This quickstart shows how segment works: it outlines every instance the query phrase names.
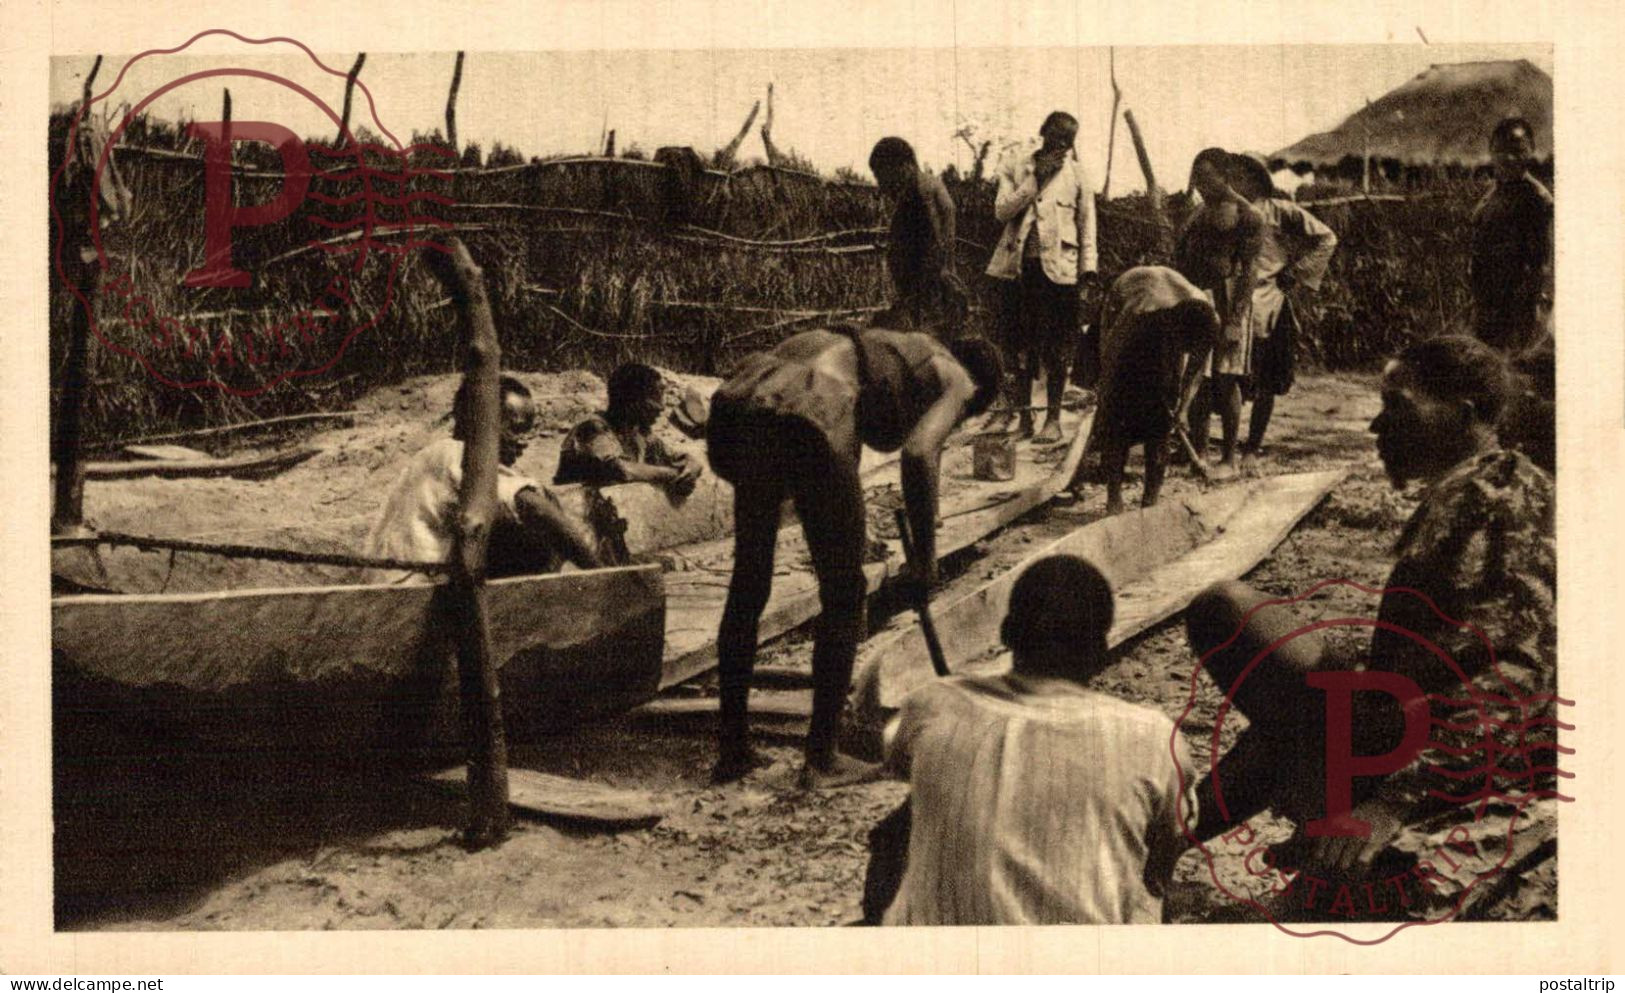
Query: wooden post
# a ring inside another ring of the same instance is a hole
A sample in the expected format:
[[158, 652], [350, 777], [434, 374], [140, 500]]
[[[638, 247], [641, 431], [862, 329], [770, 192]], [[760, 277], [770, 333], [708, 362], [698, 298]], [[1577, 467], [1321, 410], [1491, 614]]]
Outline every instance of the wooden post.
[[774, 143], [771, 137], [773, 117], [773, 84], [769, 83], [767, 89], [767, 101], [766, 114], [761, 130], [761, 134], [768, 159], [770, 165], [778, 166], [788, 161]]
[[[223, 88], [221, 124], [222, 128], [221, 136], [224, 146], [228, 164], [228, 168], [234, 166], [235, 160], [231, 126], [232, 116], [232, 103], [229, 88]], [[237, 194], [237, 184], [234, 180], [231, 186], [234, 207]]]
[[1109, 48], [1110, 68], [1110, 80], [1113, 94], [1113, 98], [1109, 128], [1108, 154], [1101, 200], [1109, 200], [1111, 175], [1114, 158], [1115, 138], [1121, 94], [1115, 75], [1115, 48]]
[[715, 167], [724, 170], [731, 170], [735, 164], [738, 151], [749, 132], [759, 112], [761, 105], [761, 101], [755, 101], [740, 130], [727, 146], [717, 152], [713, 160]]
[[502, 842], [509, 827], [507, 754], [497, 664], [493, 657], [486, 610], [485, 579], [489, 536], [497, 509], [496, 482], [499, 460], [500, 418], [500, 348], [481, 271], [462, 242], [452, 236], [449, 257], [431, 247], [424, 257], [457, 305], [465, 356], [463, 385], [465, 402], [461, 410], [463, 442], [462, 476], [449, 590], [455, 604], [460, 697], [467, 740], [469, 807], [464, 843], [473, 850]]
[[[1370, 130], [1369, 119], [1362, 121], [1363, 146], [1362, 163], [1362, 193], [1369, 196], [1370, 192], [1370, 165], [1371, 161], [1370, 142]], [[1368, 112], [1370, 108], [1370, 101], [1368, 98], [1365, 102]]]
[[453, 151], [457, 151], [459, 146], [457, 141], [455, 107], [461, 79], [465, 52], [459, 50], [456, 54], [454, 72], [450, 86], [446, 110], [446, 137], [449, 145]]
[[1146, 185], [1148, 203], [1159, 232], [1159, 250], [1165, 253], [1172, 251], [1172, 230], [1165, 217], [1163, 194], [1155, 179], [1148, 153], [1138, 124], [1131, 110], [1124, 108], [1123, 119], [1129, 131]]
[[1129, 130], [1141, 170], [1145, 180], [1148, 194], [1154, 209], [1160, 212], [1162, 204], [1162, 191], [1157, 184], [1141, 131], [1131, 109], [1124, 109], [1123, 118]]
[[340, 128], [337, 140], [340, 144], [344, 143], [347, 134], [352, 103], [353, 90], [357, 79], [365, 61], [366, 53], [359, 53], [346, 78]]
[[99, 267], [85, 263], [81, 253], [88, 243], [89, 201], [94, 192], [96, 162], [70, 161], [95, 146], [84, 130], [91, 127], [90, 106], [93, 85], [103, 60], [98, 54], [84, 82], [76, 133], [63, 152], [71, 160], [64, 164], [64, 171], [75, 179], [59, 192], [58, 209], [64, 212], [63, 239], [57, 248], [65, 270], [73, 276], [84, 302], [73, 301], [61, 398], [57, 413], [54, 452], [56, 467], [52, 520], [52, 534], [70, 534], [82, 529], [84, 469], [81, 453], [82, 413], [88, 374], [88, 336], [99, 283]]

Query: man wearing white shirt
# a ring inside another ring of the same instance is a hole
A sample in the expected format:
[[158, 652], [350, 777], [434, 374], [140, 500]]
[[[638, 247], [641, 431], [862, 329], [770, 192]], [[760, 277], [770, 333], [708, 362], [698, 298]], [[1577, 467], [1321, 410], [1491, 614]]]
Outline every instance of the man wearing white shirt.
[[1018, 370], [1011, 405], [1019, 411], [1022, 435], [1032, 434], [1031, 389], [1041, 363], [1046, 377], [1046, 419], [1036, 438], [1039, 442], [1060, 440], [1059, 411], [1066, 379], [1066, 365], [1079, 325], [1081, 293], [1095, 282], [1097, 270], [1096, 221], [1092, 187], [1072, 152], [1078, 129], [1076, 118], [1058, 110], [1050, 114], [1040, 129], [1041, 147], [1033, 153], [1007, 156], [999, 166], [995, 213], [1004, 228], [986, 271], [1004, 287], [1001, 314], [1007, 346]]
[[[515, 377], [504, 375], [500, 382], [502, 422], [497, 483], [499, 511], [490, 539], [490, 570], [494, 575], [555, 572], [565, 558], [582, 568], [597, 568], [600, 563], [594, 544], [581, 525], [569, 519], [553, 497], [534, 480], [519, 473], [512, 466], [526, 446], [523, 437], [535, 426], [535, 406], [528, 389]], [[465, 388], [460, 388], [454, 403], [453, 436], [436, 441], [415, 454], [400, 474], [365, 545], [368, 556], [423, 562], [447, 562], [455, 545], [454, 525], [458, 511], [462, 469]], [[426, 574], [404, 571], [375, 570], [369, 581], [380, 583], [426, 581]]]

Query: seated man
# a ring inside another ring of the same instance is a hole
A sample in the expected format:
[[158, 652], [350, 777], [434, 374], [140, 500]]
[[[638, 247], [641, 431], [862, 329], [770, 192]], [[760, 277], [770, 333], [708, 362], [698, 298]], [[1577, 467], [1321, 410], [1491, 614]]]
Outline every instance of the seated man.
[[672, 493], [681, 496], [693, 492], [700, 470], [697, 461], [673, 454], [650, 431], [664, 408], [660, 372], [644, 364], [628, 363], [615, 368], [608, 380], [608, 408], [578, 423], [563, 440], [554, 484], [581, 483], [606, 485], [629, 482], [647, 482], [666, 487]]
[[1191, 769], [1182, 739], [1171, 754], [1175, 724], [1160, 712], [1091, 690], [1085, 684], [1108, 664], [1107, 635], [1113, 618], [1112, 591], [1099, 571], [1080, 558], [1058, 554], [1035, 563], [1017, 578], [1000, 635], [1013, 654], [1013, 670], [1000, 676], [949, 676], [909, 694], [889, 736], [887, 764], [912, 785], [912, 810], [906, 871], [883, 921], [889, 925], [942, 925], [1158, 923], [1175, 859], [1187, 846], [1180, 816], [1190, 819], [1195, 803], [1188, 790], [1181, 796], [1181, 768]]
[[[1302, 826], [1319, 818], [1334, 820], [1324, 759], [1329, 691], [1309, 684], [1311, 674], [1353, 669], [1281, 606], [1260, 606], [1267, 597], [1237, 582], [1219, 584], [1198, 597], [1185, 615], [1192, 647], [1251, 724], [1216, 767], [1225, 805], [1217, 804], [1213, 776], [1203, 780], [1197, 838], [1210, 839], [1267, 808], [1300, 822], [1295, 868], [1322, 873], [1393, 872], [1392, 862], [1426, 855], [1439, 840], [1499, 852], [1515, 816], [1520, 830], [1553, 816], [1551, 729], [1537, 725], [1552, 714], [1556, 679], [1554, 481], [1520, 453], [1501, 449], [1494, 430], [1507, 398], [1508, 376], [1500, 354], [1471, 336], [1445, 336], [1410, 345], [1383, 373], [1383, 409], [1372, 425], [1379, 455], [1396, 487], [1417, 479], [1428, 486], [1396, 545], [1398, 558], [1381, 601], [1365, 670], [1403, 675], [1428, 696], [1419, 713], [1407, 714], [1384, 692], [1355, 692], [1351, 752], [1361, 757], [1394, 755], [1404, 740], [1398, 725], [1425, 722], [1431, 705], [1431, 738], [1387, 775], [1353, 777], [1352, 817], [1371, 828], [1362, 835], [1310, 835]], [[1408, 914], [1435, 912], [1461, 895], [1461, 887], [1440, 884], [1405, 893]], [[1491, 776], [1501, 796], [1483, 810], [1460, 797], [1483, 788]], [[1495, 754], [1494, 741], [1510, 734], [1524, 746]], [[1537, 726], [1519, 731], [1533, 717]]]
[[837, 752], [837, 734], [861, 632], [867, 586], [863, 571], [867, 519], [859, 467], [862, 446], [901, 453], [901, 486], [916, 553], [905, 582], [926, 589], [934, 582], [939, 464], [943, 442], [960, 422], [985, 410], [999, 389], [1002, 372], [996, 349], [982, 338], [961, 338], [948, 347], [925, 333], [848, 328], [799, 332], [769, 351], [747, 356], [713, 396], [707, 431], [709, 461], [716, 474], [734, 486], [735, 544], [732, 575], [718, 636], [721, 719], [715, 782], [743, 778], [755, 763], [748, 741], [748, 697], [757, 648], [758, 625], [771, 593], [782, 504], [789, 497], [799, 518], [818, 581], [820, 605], [812, 659], [814, 698], [801, 783], [810, 787], [832, 787], [874, 778], [879, 769]]
[[[502, 420], [497, 487], [500, 512], [490, 537], [488, 570], [491, 576], [555, 572], [565, 559], [582, 568], [596, 568], [601, 564], [592, 539], [581, 525], [567, 517], [549, 493], [512, 467], [526, 446], [523, 438], [534, 426], [535, 408], [528, 389], [516, 378], [504, 374], [500, 379]], [[417, 453], [400, 474], [365, 545], [368, 556], [415, 561], [447, 562], [455, 545], [454, 528], [461, 486], [466, 386], [460, 387], [453, 405], [453, 436], [436, 441]], [[425, 582], [430, 578], [421, 572], [374, 570], [369, 582]]]

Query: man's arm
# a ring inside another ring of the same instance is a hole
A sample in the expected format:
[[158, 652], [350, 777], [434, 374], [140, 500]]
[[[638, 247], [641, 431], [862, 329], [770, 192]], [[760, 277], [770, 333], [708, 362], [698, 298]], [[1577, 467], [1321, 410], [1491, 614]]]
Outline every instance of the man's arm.
[[565, 558], [582, 569], [595, 569], [601, 566], [595, 543], [585, 527], [570, 518], [552, 501], [544, 497], [538, 487], [528, 485], [514, 496], [514, 509], [519, 522], [538, 542], [559, 550]]
[[1250, 310], [1253, 292], [1258, 283], [1259, 257], [1263, 242], [1265, 221], [1261, 213], [1249, 203], [1239, 201], [1234, 236], [1236, 241], [1235, 256], [1238, 273], [1234, 278], [1234, 290], [1230, 295], [1228, 313], [1222, 315], [1226, 331], [1238, 324]]
[[590, 422], [576, 428], [562, 446], [559, 470], [555, 477], [556, 484], [580, 482], [592, 485], [609, 485], [632, 482], [642, 482], [665, 486], [672, 485], [687, 477], [697, 477], [699, 467], [680, 464], [641, 463], [625, 458], [619, 442], [611, 433], [596, 428]]
[[927, 212], [933, 232], [932, 255], [929, 260], [930, 270], [934, 273], [952, 270], [955, 256], [956, 218], [955, 206], [945, 185], [938, 177], [932, 177], [930, 195], [927, 199]]
[[901, 472], [904, 501], [918, 561], [911, 566], [921, 571], [914, 577], [929, 587], [936, 578], [935, 537], [941, 448], [975, 392], [975, 387], [966, 371], [950, 357], [940, 354], [933, 363], [944, 386], [943, 393], [926, 411], [905, 441], [901, 453]]
[[1076, 210], [1076, 228], [1080, 238], [1079, 273], [1081, 286], [1083, 274], [1098, 272], [1097, 214], [1094, 196], [1089, 178], [1081, 163], [1074, 162], [1073, 167], [1079, 182]]
[[1275, 205], [1280, 209], [1282, 229], [1292, 237], [1294, 251], [1292, 261], [1286, 269], [1290, 284], [1301, 285], [1310, 290], [1318, 290], [1337, 246], [1338, 240], [1334, 232], [1311, 213], [1296, 204], [1278, 200]]
[[995, 217], [1001, 223], [1006, 223], [1018, 216], [1032, 204], [1039, 192], [1035, 175], [1030, 174], [1022, 181], [1015, 180], [1021, 160], [1019, 156], [1007, 156], [1006, 162], [1001, 166], [995, 201]]

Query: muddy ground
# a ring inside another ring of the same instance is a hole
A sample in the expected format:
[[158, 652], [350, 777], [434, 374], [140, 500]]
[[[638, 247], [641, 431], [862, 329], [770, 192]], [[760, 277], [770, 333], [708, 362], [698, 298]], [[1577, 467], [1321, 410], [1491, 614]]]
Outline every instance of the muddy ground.
[[[904, 797], [904, 786], [888, 782], [820, 794], [795, 790], [798, 726], [759, 722], [759, 744], [775, 763], [731, 788], [711, 788], [705, 780], [713, 757], [709, 720], [660, 725], [625, 717], [517, 751], [514, 765], [658, 792], [669, 801], [669, 814], [653, 828], [608, 832], [520, 818], [504, 846], [470, 855], [456, 843], [462, 808], [459, 796], [399, 775], [387, 757], [354, 756], [296, 767], [232, 759], [165, 756], [83, 772], [73, 784], [58, 783], [58, 926], [69, 929], [241, 929], [647, 926], [838, 925], [858, 918], [868, 829]], [[1246, 579], [1271, 593], [1292, 594], [1333, 576], [1379, 586], [1390, 564], [1388, 550], [1413, 502], [1388, 487], [1365, 429], [1378, 404], [1372, 380], [1308, 375], [1279, 405], [1263, 473], [1347, 466], [1351, 475]], [[409, 448], [448, 396], [403, 388], [393, 410], [378, 401], [377, 422], [352, 430], [354, 441], [323, 457], [331, 500], [376, 486], [388, 452]], [[1097, 687], [1180, 716], [1193, 664], [1178, 623], [1172, 620], [1125, 644]], [[1043, 508], [946, 565], [943, 599], [968, 590], [1055, 538], [1101, 515], [1104, 495], [1095, 488], [1081, 504]], [[195, 513], [241, 514], [211, 485], [197, 485], [198, 502], [140, 504], [141, 486], [117, 500], [91, 489], [91, 512], [124, 517], [142, 505], [164, 518], [154, 531], [201, 530]], [[1177, 921], [1237, 920], [1194, 853], [1181, 862], [1170, 906]], [[763, 663], [773, 684], [795, 684], [809, 664], [810, 644], [803, 634], [765, 648]], [[1338, 587], [1318, 595], [1306, 610], [1371, 612], [1375, 599]], [[350, 505], [326, 521], [335, 541], [354, 539], [363, 515]], [[1218, 697], [1206, 683], [1192, 727], [1210, 718]], [[1200, 485], [1177, 471], [1168, 485], [1174, 494]], [[572, 411], [592, 406], [589, 393], [558, 400]], [[1198, 764], [1207, 757], [1205, 734], [1190, 738]], [[880, 603], [871, 619], [873, 628], [899, 607]], [[1226, 879], [1246, 878], [1239, 864], [1219, 865]], [[140, 791], [104, 788], [136, 780], [146, 785]], [[1266, 836], [1285, 827], [1264, 822]], [[709, 692], [703, 681], [685, 692]]]

